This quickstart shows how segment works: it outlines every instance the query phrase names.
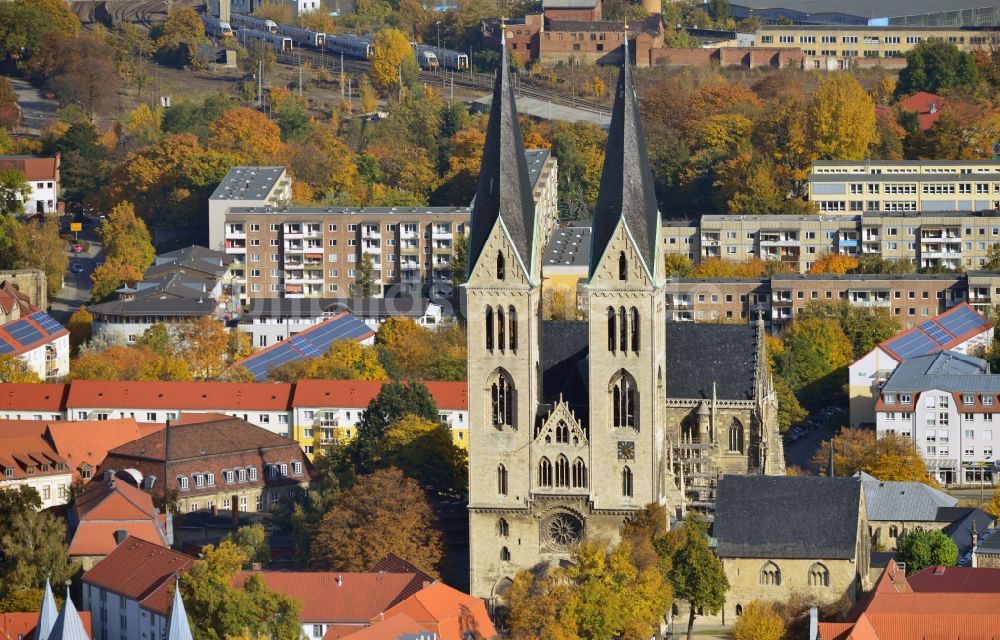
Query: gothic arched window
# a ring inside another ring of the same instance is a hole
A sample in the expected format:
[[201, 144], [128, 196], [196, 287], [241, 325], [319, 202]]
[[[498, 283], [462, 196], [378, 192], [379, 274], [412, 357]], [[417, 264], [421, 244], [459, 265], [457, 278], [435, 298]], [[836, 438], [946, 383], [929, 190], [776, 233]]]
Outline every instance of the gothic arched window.
[[506, 496], [508, 491], [507, 484], [507, 471], [504, 465], [500, 464], [497, 469], [498, 493], [499, 495]]
[[830, 587], [830, 575], [828, 570], [822, 563], [816, 562], [809, 568], [808, 577], [808, 586], [825, 587]]
[[556, 443], [569, 443], [569, 431], [568, 426], [565, 422], [561, 421], [556, 425]]
[[636, 307], [632, 307], [630, 315], [631, 315], [631, 350], [635, 353], [639, 353], [639, 313]]
[[510, 426], [516, 427], [514, 415], [514, 389], [511, 377], [503, 369], [496, 371], [491, 380], [489, 387], [489, 398], [491, 409], [491, 420], [494, 427]]
[[627, 281], [627, 261], [624, 250], [620, 254], [618, 264], [618, 277], [620, 281]]
[[735, 452], [744, 453], [744, 429], [739, 420], [734, 418], [729, 428], [729, 444], [728, 451]]
[[508, 334], [509, 347], [512, 351], [516, 350], [518, 337], [517, 330], [517, 316], [515, 308], [511, 304], [508, 308], [509, 336]]
[[617, 341], [616, 316], [616, 310], [612, 307], [608, 307], [607, 310], [608, 334], [608, 350], [613, 353], [616, 351]]
[[497, 255], [497, 270], [497, 279], [501, 281], [505, 279], [505, 259], [501, 250]]
[[572, 484], [573, 488], [587, 488], [587, 470], [585, 464], [581, 458], [577, 458], [574, 462], [572, 468]]
[[486, 348], [488, 351], [492, 351], [494, 347], [494, 323], [493, 310], [491, 307], [487, 307], [485, 311], [485, 336]]
[[500, 556], [501, 561], [505, 562], [509, 562], [511, 559], [511, 555], [507, 546], [501, 547]]
[[618, 313], [619, 335], [619, 348], [623, 353], [627, 351], [628, 347], [627, 337], [628, 339], [627, 316], [626, 311], [624, 307], [620, 307]]
[[539, 462], [538, 471], [538, 482], [539, 486], [546, 487], [552, 486], [552, 465], [547, 457], [543, 457]]
[[501, 537], [509, 537], [509, 523], [504, 519], [502, 518], [497, 521], [497, 535]]
[[888, 529], [888, 533], [889, 537], [894, 539], [898, 537], [898, 533], [899, 533], [897, 525], [890, 525]]
[[631, 469], [626, 466], [622, 472], [622, 495], [625, 497], [633, 497], [633, 475]]
[[636, 382], [626, 371], [620, 371], [614, 379], [611, 386], [612, 404], [612, 424], [616, 427], [636, 427], [637, 423], [636, 413], [638, 404]]
[[497, 346], [502, 352], [506, 347], [506, 342], [505, 338], [506, 330], [504, 309], [501, 305], [496, 311], [497, 317], [496, 321], [497, 327]]
[[568, 487], [570, 482], [570, 472], [568, 459], [564, 455], [559, 455], [555, 464], [555, 487]]
[[766, 586], [781, 586], [781, 572], [779, 567], [773, 562], [766, 562], [760, 570], [759, 580], [761, 585]]

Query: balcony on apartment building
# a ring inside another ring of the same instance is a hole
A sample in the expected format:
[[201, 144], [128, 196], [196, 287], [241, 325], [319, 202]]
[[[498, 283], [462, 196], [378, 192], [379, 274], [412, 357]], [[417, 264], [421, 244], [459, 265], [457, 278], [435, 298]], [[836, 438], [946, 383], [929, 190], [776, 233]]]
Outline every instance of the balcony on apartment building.
[[694, 322], [695, 319], [693, 310], [674, 310], [671, 315], [672, 321], [677, 322]]
[[304, 298], [304, 284], [294, 284], [286, 283], [284, 287], [284, 297], [289, 298]]
[[419, 238], [419, 228], [417, 224], [409, 223], [405, 223], [400, 226], [400, 239], [405, 240], [415, 240]]
[[381, 238], [380, 226], [376, 224], [364, 224], [362, 227], [362, 234], [361, 236], [363, 240], [380, 240]]
[[961, 231], [959, 227], [947, 227], [935, 228], [922, 228], [920, 236], [922, 240], [950, 240], [961, 241]]
[[381, 254], [381, 241], [376, 239], [363, 239], [361, 247], [363, 253], [374, 254]]
[[226, 239], [225, 244], [225, 249], [226, 253], [239, 253], [241, 254], [246, 252], [246, 239]]
[[850, 304], [863, 307], [890, 307], [890, 291], [887, 287], [883, 289], [849, 289], [847, 299]]
[[759, 255], [762, 260], [778, 260], [787, 263], [797, 263], [800, 258], [800, 247], [796, 246], [774, 246], [766, 247], [762, 246]]
[[799, 238], [798, 231], [793, 231], [786, 230], [782, 231], [761, 231], [758, 236], [760, 247], [785, 247], [798, 246], [799, 242]]
[[409, 241], [404, 241], [400, 244], [399, 248], [399, 252], [402, 254], [412, 255], [420, 253], [420, 248], [418, 242], [415, 240], [411, 240]]
[[437, 225], [433, 227], [432, 235], [432, 239], [437, 240], [450, 240], [452, 237], [452, 233], [450, 225]]
[[302, 238], [304, 234], [304, 225], [301, 223], [284, 223], [282, 230], [283, 236], [286, 238]]
[[930, 242], [922, 241], [920, 245], [920, 254], [921, 258], [936, 259], [952, 259], [960, 261], [962, 256], [961, 243], [958, 239], [951, 242]]
[[720, 246], [720, 233], [702, 233], [700, 242], [702, 247], [716, 247]]
[[771, 304], [772, 308], [777, 307], [786, 308], [786, 307], [790, 308], [793, 303], [793, 290], [773, 290], [771, 294]]
[[235, 239], [245, 239], [246, 235], [245, 226], [242, 224], [227, 224], [225, 231], [225, 238], [228, 239], [232, 238]]
[[968, 301], [971, 305], [975, 306], [979, 305], [987, 308], [992, 307], [992, 300], [991, 287], [980, 287], [970, 287], [968, 293]]
[[668, 309], [690, 309], [693, 305], [693, 299], [691, 294], [667, 294], [666, 300]]
[[305, 253], [303, 262], [305, 266], [318, 266], [322, 265], [323, 259], [323, 253]]

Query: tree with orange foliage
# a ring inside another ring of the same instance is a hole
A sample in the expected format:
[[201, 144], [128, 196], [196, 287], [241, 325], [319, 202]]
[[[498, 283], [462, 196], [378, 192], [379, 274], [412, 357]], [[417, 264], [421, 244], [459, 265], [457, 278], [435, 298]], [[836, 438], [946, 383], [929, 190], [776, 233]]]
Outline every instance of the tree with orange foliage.
[[[888, 433], [879, 439], [872, 429], [854, 429], [843, 427], [832, 440], [834, 472], [839, 476], [849, 476], [861, 470], [883, 481], [902, 481], [919, 482], [934, 486], [938, 485], [930, 475], [923, 459], [915, 449], [910, 438]], [[821, 475], [827, 475], [829, 471], [830, 449], [831, 441], [824, 441], [813, 457], [813, 464], [818, 468]]]
[[846, 274], [858, 268], [859, 264], [857, 259], [853, 256], [836, 253], [828, 252], [823, 254], [813, 262], [808, 272], [811, 274]]
[[125, 283], [131, 286], [143, 279], [143, 272], [136, 266], [113, 260], [108, 260], [96, 267], [91, 275], [93, 286], [91, 292], [91, 297], [95, 302], [100, 301], [112, 294]]
[[690, 276], [697, 278], [752, 278], [772, 275], [776, 273], [786, 273], [791, 271], [788, 266], [776, 260], [765, 261], [758, 258], [754, 258], [741, 262], [734, 262], [717, 258], [704, 260], [692, 270]]
[[259, 112], [248, 108], [238, 108], [227, 111], [209, 127], [210, 133], [209, 143], [211, 148], [232, 153], [239, 157], [241, 161], [247, 164], [261, 165], [277, 161], [284, 148], [281, 139], [280, 127]]
[[363, 196], [357, 166], [357, 155], [338, 137], [336, 124], [332, 123], [324, 125], [314, 125], [312, 132], [304, 141], [289, 145], [289, 161], [296, 178], [296, 183], [303, 182], [309, 186], [315, 200], [328, 202], [340, 199], [359, 200]]

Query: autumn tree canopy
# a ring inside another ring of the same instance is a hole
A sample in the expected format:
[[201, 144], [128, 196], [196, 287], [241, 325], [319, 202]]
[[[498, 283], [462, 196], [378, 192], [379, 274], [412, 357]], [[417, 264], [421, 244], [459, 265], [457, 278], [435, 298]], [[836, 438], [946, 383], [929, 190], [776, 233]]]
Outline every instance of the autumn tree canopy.
[[[846, 476], [862, 471], [880, 480], [887, 481], [905, 481], [920, 482], [933, 486], [938, 486], [928, 472], [925, 462], [919, 453], [915, 451], [911, 439], [893, 434], [887, 434], [878, 439], [872, 429], [853, 429], [844, 427], [832, 440], [833, 446], [833, 462], [835, 475]], [[824, 441], [813, 457], [813, 463], [818, 469], [820, 475], [829, 475], [830, 441]]]

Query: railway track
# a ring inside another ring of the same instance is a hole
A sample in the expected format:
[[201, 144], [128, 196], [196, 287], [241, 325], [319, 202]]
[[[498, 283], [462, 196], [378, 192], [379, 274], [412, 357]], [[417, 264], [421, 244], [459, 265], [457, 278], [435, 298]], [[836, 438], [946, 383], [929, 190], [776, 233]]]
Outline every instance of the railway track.
[[96, 24], [100, 24], [113, 33], [112, 26], [124, 22], [134, 23], [148, 30], [152, 29], [154, 22], [159, 22], [166, 19], [167, 3], [163, 0], [95, 0], [72, 2], [72, 9], [79, 18], [84, 29], [93, 31]]
[[[493, 78], [492, 74], [444, 71], [433, 72], [421, 71], [418, 76], [419, 80], [427, 84], [444, 88], [453, 86], [459, 88], [488, 91], [492, 88]], [[551, 103], [555, 105], [567, 106], [605, 116], [610, 116], [610, 109], [605, 106], [573, 97], [555, 93], [529, 84], [518, 78], [515, 84], [515, 95], [528, 97]], [[276, 54], [279, 63], [295, 66], [301, 63], [308, 63], [312, 66], [324, 68], [334, 72], [340, 72], [340, 55], [326, 54], [304, 49], [298, 49], [291, 52], [283, 52]], [[368, 62], [344, 57], [344, 71], [352, 75], [368, 73], [369, 66]]]

